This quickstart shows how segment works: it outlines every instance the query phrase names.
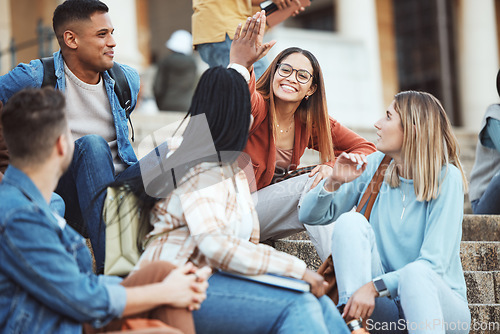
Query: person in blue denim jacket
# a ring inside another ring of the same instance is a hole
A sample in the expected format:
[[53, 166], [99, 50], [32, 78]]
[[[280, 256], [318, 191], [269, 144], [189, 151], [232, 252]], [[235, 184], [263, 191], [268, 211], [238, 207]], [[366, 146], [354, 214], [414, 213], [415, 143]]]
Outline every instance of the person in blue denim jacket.
[[[123, 280], [117, 277], [97, 276], [92, 272], [91, 256], [83, 238], [49, 207], [50, 199], [59, 179], [70, 165], [74, 148], [64, 111], [65, 100], [62, 93], [49, 87], [42, 89], [30, 89], [22, 91], [13, 96], [6, 106], [2, 115], [5, 137], [11, 156], [11, 163], [0, 186], [0, 257], [2, 261], [0, 268], [0, 333], [82, 333], [82, 323], [89, 323], [95, 327], [102, 327], [113, 319], [135, 315], [147, 319], [153, 314], [160, 320], [166, 320], [167, 312], [176, 311], [174, 318], [185, 319], [179, 326], [185, 332], [195, 333], [190, 311], [198, 309], [205, 298], [208, 272], [206, 268], [198, 270], [191, 264], [175, 269], [167, 262], [152, 262], [147, 272], [140, 270]], [[166, 328], [166, 333], [179, 333], [175, 329]], [[119, 330], [124, 319], [118, 320]]]
[[[500, 215], [500, 103], [495, 103], [488, 107], [483, 117], [477, 143], [476, 150], [475, 162], [470, 175], [470, 190], [469, 197], [474, 214], [479, 214]], [[497, 86], [497, 91], [500, 97], [500, 69], [496, 76]]]
[[[102, 192], [95, 198], [102, 186], [111, 182], [124, 171], [131, 174], [138, 172], [138, 168], [127, 169], [136, 163], [137, 159], [129, 139], [129, 133], [125, 111], [121, 106], [114, 90], [114, 81], [107, 72], [113, 65], [115, 41], [112, 35], [113, 29], [106, 4], [95, 0], [82, 0], [78, 1], [66, 1], [55, 9], [53, 17], [53, 26], [60, 48], [54, 55], [55, 74], [57, 79], [56, 88], [64, 92], [67, 99], [67, 116], [75, 144], [75, 154], [67, 173], [63, 176], [56, 190], [66, 203], [66, 212], [65, 217], [76, 230], [91, 240], [98, 272], [102, 271], [104, 261], [105, 239], [101, 216], [102, 207], [106, 193]], [[28, 64], [20, 64], [10, 72], [0, 77], [0, 100], [5, 104], [12, 95], [24, 88], [40, 88], [43, 80], [43, 64], [38, 58]], [[140, 84], [138, 73], [129, 66], [118, 64], [126, 77], [131, 91], [131, 111], [135, 108]]]

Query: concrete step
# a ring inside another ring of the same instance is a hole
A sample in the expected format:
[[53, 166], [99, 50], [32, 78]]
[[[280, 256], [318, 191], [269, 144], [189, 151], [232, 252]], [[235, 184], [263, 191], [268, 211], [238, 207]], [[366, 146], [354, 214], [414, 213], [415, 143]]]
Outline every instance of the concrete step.
[[470, 304], [500, 304], [500, 271], [488, 271], [484, 272], [476, 271], [463, 271], [467, 286], [467, 298]]
[[[322, 262], [317, 253], [313, 245], [305, 232], [300, 232], [290, 237], [285, 239], [281, 239], [273, 242], [272, 246], [278, 250], [295, 256], [304, 261], [307, 265], [307, 267], [313, 270], [317, 270]], [[290, 239], [292, 238], [303, 238], [301, 239]]]
[[496, 334], [500, 333], [500, 304], [473, 304], [469, 303], [469, 308], [471, 312], [471, 334]]
[[460, 253], [463, 269], [469, 271], [491, 271], [500, 270], [500, 241], [462, 241], [461, 246]]
[[500, 241], [500, 215], [471, 215], [465, 214], [462, 225], [462, 241]]
[[304, 261], [307, 265], [307, 267], [313, 270], [317, 270], [322, 262], [310, 240], [309, 240], [307, 235], [304, 231], [303, 235], [308, 238], [304, 240], [291, 240], [283, 239], [273, 242], [272, 246], [279, 250], [292, 255]]

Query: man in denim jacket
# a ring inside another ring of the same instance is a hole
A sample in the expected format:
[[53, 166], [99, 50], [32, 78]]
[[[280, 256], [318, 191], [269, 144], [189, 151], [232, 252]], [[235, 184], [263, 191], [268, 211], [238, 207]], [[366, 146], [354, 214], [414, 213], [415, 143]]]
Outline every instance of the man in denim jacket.
[[[90, 238], [92, 244], [98, 272], [102, 272], [104, 262], [105, 238], [101, 214], [106, 193], [101, 191], [104, 185], [111, 183], [125, 170], [127, 174], [140, 172], [138, 166], [126, 169], [136, 163], [137, 159], [130, 142], [126, 115], [114, 91], [114, 81], [107, 72], [113, 65], [115, 42], [112, 35], [114, 30], [105, 4], [96, 0], [81, 0], [79, 1], [66, 1], [55, 9], [53, 19], [53, 26], [60, 48], [54, 55], [55, 74], [57, 78], [56, 88], [64, 92], [67, 99], [67, 115], [70, 129], [75, 141], [75, 154], [67, 173], [63, 176], [56, 190], [66, 203], [66, 220], [81, 234]], [[20, 64], [9, 73], [0, 77], [0, 100], [5, 104], [12, 95], [24, 88], [32, 87], [36, 88], [41, 87], [43, 78], [43, 65], [38, 59], [26, 64]], [[139, 87], [139, 77], [137, 72], [128, 66], [119, 64], [128, 82], [131, 92], [131, 110], [135, 108]]]
[[[207, 269], [197, 271], [192, 264], [167, 272], [168, 262], [157, 262], [150, 264], [152, 271], [145, 272], [143, 267], [121, 283], [121, 278], [93, 275], [91, 256], [83, 238], [67, 225], [65, 220], [53, 212], [48, 204], [59, 179], [71, 163], [74, 146], [64, 112], [64, 95], [52, 88], [24, 90], [18, 93], [8, 102], [2, 115], [5, 137], [11, 156], [11, 163], [0, 186], [0, 282], [0, 333], [82, 333], [82, 323], [89, 322], [95, 327], [101, 327], [114, 318], [125, 317], [152, 310], [168, 312], [168, 306], [179, 309], [177, 315], [197, 309], [205, 298]], [[161, 273], [156, 279], [150, 279], [157, 273]], [[130, 279], [136, 280], [136, 284], [130, 284]]]

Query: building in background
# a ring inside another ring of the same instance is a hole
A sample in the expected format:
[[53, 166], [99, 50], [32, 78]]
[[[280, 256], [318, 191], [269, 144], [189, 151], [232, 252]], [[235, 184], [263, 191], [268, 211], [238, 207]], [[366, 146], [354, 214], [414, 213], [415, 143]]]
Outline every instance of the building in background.
[[[500, 0], [313, 0], [311, 6], [303, 13], [268, 31], [266, 39], [277, 39], [278, 43], [268, 56], [271, 60], [280, 50], [292, 45], [306, 48], [316, 55], [324, 71], [329, 109], [335, 118], [352, 127], [370, 127], [382, 115], [396, 92], [409, 89], [429, 91], [442, 101], [455, 126], [477, 131], [484, 111], [488, 105], [499, 101], [495, 89], [495, 77], [499, 67], [500, 11]], [[174, 30], [183, 29], [190, 31], [191, 1], [181, 0], [103, 0], [109, 6], [117, 42], [116, 60], [141, 69], [146, 68], [153, 54], [158, 58], [163, 57], [165, 42]], [[47, 53], [57, 48], [56, 40], [40, 49], [37, 43], [38, 21], [50, 28], [53, 9], [62, 1], [58, 0], [0, 0], [0, 74], [7, 73], [13, 62], [8, 50], [12, 39], [23, 48], [16, 52], [16, 62], [23, 62], [39, 57], [40, 51]]]

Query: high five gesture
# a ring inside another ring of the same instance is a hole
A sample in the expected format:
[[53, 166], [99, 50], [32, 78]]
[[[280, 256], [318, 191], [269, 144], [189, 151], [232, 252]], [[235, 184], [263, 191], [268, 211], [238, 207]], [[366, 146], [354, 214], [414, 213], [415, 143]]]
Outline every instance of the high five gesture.
[[257, 61], [266, 55], [273, 46], [275, 45], [276, 41], [272, 41], [267, 43], [262, 43], [266, 25], [266, 20], [265, 11], [257, 12], [253, 17], [249, 17], [242, 27], [242, 24], [239, 24], [236, 30], [234, 38], [231, 46], [230, 55], [230, 63], [234, 63], [242, 65], [249, 69]]

